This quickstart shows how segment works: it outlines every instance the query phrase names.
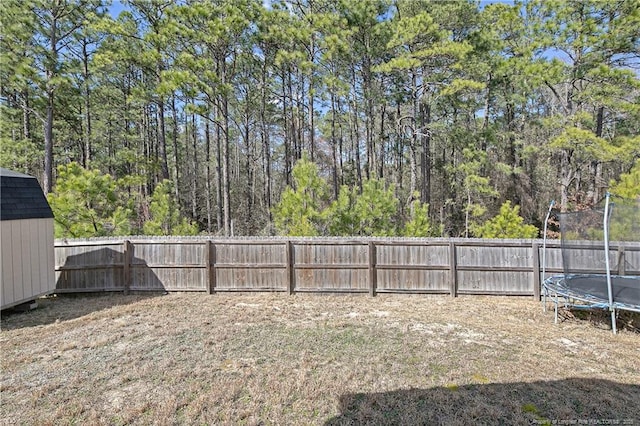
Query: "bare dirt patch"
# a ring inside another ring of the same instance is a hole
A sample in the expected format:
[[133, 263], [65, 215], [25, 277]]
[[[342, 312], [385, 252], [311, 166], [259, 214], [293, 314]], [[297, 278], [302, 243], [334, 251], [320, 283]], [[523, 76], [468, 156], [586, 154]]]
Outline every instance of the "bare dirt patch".
[[212, 424], [458, 424], [478, 423], [527, 424], [551, 421], [632, 421], [640, 425], [640, 334], [626, 331], [614, 336], [609, 330], [575, 319], [553, 326], [553, 312], [543, 313], [538, 302], [520, 298], [381, 295], [377, 297], [263, 294], [130, 296], [116, 294], [98, 297], [55, 298], [41, 302], [42, 307], [32, 312], [3, 316], [0, 343], [2, 366], [0, 424], [162, 424], [185, 423]]

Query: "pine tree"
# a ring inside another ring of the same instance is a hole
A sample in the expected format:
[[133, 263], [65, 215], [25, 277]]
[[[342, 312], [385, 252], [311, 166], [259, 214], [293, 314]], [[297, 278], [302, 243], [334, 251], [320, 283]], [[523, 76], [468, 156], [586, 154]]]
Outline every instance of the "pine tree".
[[538, 236], [539, 230], [533, 225], [524, 224], [524, 220], [519, 214], [519, 206], [515, 205], [512, 207], [510, 201], [506, 201], [500, 208], [500, 213], [480, 226], [474, 226], [472, 230], [475, 236], [482, 238], [534, 238]]
[[86, 170], [77, 163], [73, 162], [66, 165], [62, 165], [57, 168], [58, 180], [53, 192], [48, 194], [48, 200], [54, 213], [56, 238], [71, 237], [75, 238], [103, 236], [108, 235], [128, 235], [134, 230], [132, 226], [133, 218], [133, 205], [119, 191], [123, 183], [115, 180], [110, 175], [106, 175], [97, 170]]
[[273, 215], [277, 232], [282, 235], [299, 236], [313, 236], [321, 234], [322, 217], [321, 212], [328, 193], [328, 187], [325, 181], [319, 175], [317, 166], [305, 157], [296, 163], [292, 172], [294, 187], [287, 187], [282, 194], [280, 202], [274, 206]]
[[177, 235], [182, 236], [195, 235], [199, 232], [197, 225], [181, 215], [173, 196], [172, 182], [168, 180], [162, 180], [156, 187], [150, 199], [149, 206], [150, 219], [145, 222], [143, 226], [144, 233], [148, 235]]

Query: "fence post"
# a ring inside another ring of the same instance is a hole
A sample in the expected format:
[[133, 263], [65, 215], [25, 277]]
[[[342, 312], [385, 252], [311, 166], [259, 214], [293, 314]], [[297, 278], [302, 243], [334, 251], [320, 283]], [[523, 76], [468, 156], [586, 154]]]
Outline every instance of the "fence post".
[[289, 295], [293, 294], [295, 290], [295, 267], [294, 269], [295, 261], [295, 256], [294, 249], [292, 241], [287, 240], [285, 248], [286, 253], [287, 265], [286, 269], [287, 283], [287, 291]]
[[369, 288], [371, 297], [376, 297], [377, 283], [376, 258], [376, 246], [373, 241], [369, 241], [368, 245], [369, 253]]
[[532, 245], [533, 267], [533, 292], [535, 300], [540, 301], [541, 299], [541, 277], [539, 249], [539, 245], [537, 242], [533, 242]]
[[216, 247], [214, 242], [210, 240], [207, 240], [207, 265], [208, 287], [208, 294], [215, 294], [216, 282], [216, 271], [215, 267], [216, 261]]
[[618, 275], [623, 276], [627, 275], [626, 274], [626, 265], [625, 254], [625, 250], [624, 246], [618, 246]]
[[450, 240], [449, 245], [449, 249], [450, 271], [450, 295], [453, 297], [457, 297], [458, 282], [457, 277], [457, 264], [456, 247], [454, 242]]
[[133, 256], [133, 246], [129, 240], [125, 240], [123, 243], [123, 270], [124, 290], [124, 294], [127, 295], [129, 294], [131, 283], [132, 278], [131, 269], [131, 260]]

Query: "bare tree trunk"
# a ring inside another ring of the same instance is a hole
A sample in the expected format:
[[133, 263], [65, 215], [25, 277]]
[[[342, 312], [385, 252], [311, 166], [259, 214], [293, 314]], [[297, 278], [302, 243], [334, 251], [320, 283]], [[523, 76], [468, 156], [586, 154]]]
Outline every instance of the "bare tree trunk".
[[[185, 186], [185, 190], [183, 195], [184, 199], [185, 212], [191, 210], [192, 210], [192, 192], [189, 188], [192, 186], [193, 180], [192, 176], [193, 172], [191, 165], [192, 163], [192, 159], [190, 137], [191, 133], [190, 130], [189, 117], [187, 112], [183, 110], [184, 128], [182, 136], [185, 156], [184, 159], [185, 170], [183, 172], [183, 182]], [[188, 98], [184, 101], [188, 102]]]
[[180, 164], [179, 166], [180, 158], [178, 148], [178, 135], [179, 131], [178, 120], [177, 112], [175, 102], [175, 93], [171, 99], [171, 105], [173, 124], [173, 133], [172, 138], [174, 159], [173, 157], [174, 165], [174, 177], [175, 183], [174, 188], [176, 200], [180, 200], [180, 176], [179, 172]]
[[[343, 121], [341, 118], [339, 126], [338, 147], [339, 176], [340, 185], [344, 185], [344, 165], [343, 161], [344, 155], [344, 130]], [[336, 105], [338, 112], [342, 113], [342, 108], [341, 103], [339, 97], [336, 101]]]
[[336, 99], [335, 95], [332, 91], [330, 95], [331, 107], [331, 137], [332, 159], [333, 164], [332, 171], [332, 178], [334, 199], [337, 199], [338, 195], [339, 188], [338, 181], [338, 166], [337, 155], [336, 126]]
[[23, 126], [23, 138], [30, 140], [31, 138], [31, 128], [29, 95], [28, 88], [24, 88], [21, 94], [22, 100]]
[[[304, 116], [304, 93], [300, 94], [300, 90], [304, 91], [304, 75], [298, 70], [299, 77], [301, 81], [299, 85], [297, 85], [295, 99], [296, 113], [292, 115], [292, 123], [293, 127], [292, 129], [294, 148], [294, 157], [296, 161], [302, 157], [302, 146], [304, 142], [303, 129], [305, 121]], [[292, 89], [294, 85], [290, 84], [289, 87]], [[292, 92], [291, 95], [291, 99], [294, 99]]]
[[382, 105], [380, 113], [380, 130], [378, 139], [380, 140], [379, 153], [377, 156], [378, 172], [377, 174], [379, 178], [384, 178], [385, 147], [385, 143], [387, 140], [387, 136], [385, 136], [385, 120], [387, 105], [385, 101]]
[[147, 196], [151, 194], [152, 190], [152, 182], [149, 181], [151, 173], [148, 173], [147, 166], [151, 158], [150, 133], [149, 116], [150, 114], [148, 110], [149, 108], [146, 104], [142, 110], [142, 124], [141, 135], [143, 143], [142, 144], [142, 156], [144, 159], [144, 165], [142, 166], [145, 170], [137, 170], [137, 172], [144, 176], [146, 176], [146, 180], [144, 188], [144, 195]]
[[[602, 178], [602, 163], [599, 161], [593, 161], [591, 165], [593, 170], [591, 176], [593, 176], [592, 183], [592, 198], [593, 204], [597, 204], [600, 199], [600, 193]], [[604, 110], [604, 106], [600, 106], [597, 111], [596, 118], [596, 130], [595, 135], [601, 139], [603, 132]]]
[[161, 180], [170, 178], [169, 173], [167, 156], [166, 143], [166, 132], [164, 112], [164, 100], [159, 99], [157, 103], [158, 111], [157, 110], [158, 124], [158, 154], [160, 162], [161, 176]]
[[44, 133], [45, 145], [44, 168], [43, 186], [44, 192], [46, 194], [51, 192], [53, 184], [53, 128], [54, 106], [54, 96], [53, 89], [47, 89], [47, 98], [46, 119]]
[[210, 234], [212, 229], [212, 220], [211, 189], [211, 150], [210, 129], [209, 120], [205, 118], [205, 154], [206, 174], [205, 178], [206, 200], [207, 222], [207, 233]]
[[247, 173], [247, 189], [245, 194], [247, 206], [245, 229], [250, 230], [252, 227], [252, 219], [254, 211], [255, 184], [254, 177], [255, 174], [253, 158], [254, 152], [253, 142], [251, 141], [250, 122], [250, 111], [249, 104], [247, 101], [245, 110], [244, 137], [246, 149], [245, 166]]
[[[222, 148], [223, 148], [222, 154], [223, 158], [222, 164], [223, 206], [223, 216], [224, 236], [231, 236], [231, 223], [230, 200], [230, 175], [229, 171], [230, 159], [230, 154], [229, 149], [230, 145], [229, 126], [229, 122], [228, 99], [226, 94], [223, 94], [221, 101], [222, 126], [223, 140]], [[222, 85], [227, 83], [226, 74], [226, 63], [223, 57], [220, 66], [220, 77]]]
[[[222, 181], [223, 181], [222, 170], [222, 141], [223, 139], [221, 126], [217, 125], [216, 128], [216, 136], [215, 140], [216, 152], [216, 180], [217, 184], [216, 193], [216, 202], [217, 208], [216, 212], [217, 228], [219, 230], [223, 229], [223, 213], [222, 190], [223, 186]], [[218, 103], [216, 106], [216, 114], [219, 115], [220, 108]]]
[[198, 195], [198, 183], [199, 179], [198, 172], [199, 165], [198, 156], [198, 135], [197, 128], [196, 115], [192, 113], [191, 119], [192, 125], [191, 127], [193, 148], [192, 167], [193, 178], [191, 187], [192, 195], [192, 216], [194, 220], [198, 220], [198, 205], [197, 201]]
[[516, 171], [518, 169], [518, 165], [516, 141], [517, 128], [516, 127], [516, 116], [515, 107], [512, 102], [507, 102], [505, 110], [505, 116], [507, 128], [507, 138], [508, 144], [506, 152], [507, 156], [507, 163], [511, 170], [509, 182], [507, 184], [507, 199], [513, 200], [516, 204], [520, 204], [522, 199], [520, 194], [521, 188], [518, 175]]
[[357, 182], [360, 191], [362, 191], [363, 185], [363, 180], [361, 162], [360, 144], [359, 135], [358, 114], [358, 110], [355, 98], [352, 103], [353, 107], [353, 110], [351, 114], [352, 122], [352, 130], [351, 134], [352, 150], [355, 156], [355, 163]]
[[52, 191], [53, 183], [53, 165], [54, 161], [53, 148], [54, 100], [55, 91], [53, 81], [55, 74], [55, 68], [58, 64], [57, 29], [57, 18], [54, 11], [52, 18], [49, 37], [50, 46], [51, 60], [47, 61], [46, 78], [46, 87], [47, 101], [46, 114], [44, 128], [44, 146], [45, 150], [44, 159], [44, 165], [43, 188], [45, 195]]
[[569, 191], [569, 187], [574, 179], [575, 176], [570, 166], [571, 161], [571, 157], [569, 153], [564, 149], [561, 154], [560, 172], [561, 174], [560, 180], [561, 194], [561, 199], [560, 206], [561, 212], [566, 212], [568, 208]]
[[89, 73], [89, 54], [87, 50], [87, 41], [83, 39], [82, 44], [84, 89], [85, 124], [85, 135], [84, 152], [85, 150], [84, 159], [84, 168], [88, 167], [92, 158], [92, 128], [91, 113], [90, 98], [91, 94], [90, 90]]
[[[376, 166], [375, 150], [373, 138], [374, 118], [374, 109], [372, 83], [371, 60], [368, 53], [364, 55], [362, 75], [363, 79], [363, 94], [365, 102], [365, 135], [366, 155], [365, 174], [368, 180], [375, 174]], [[368, 52], [369, 48], [369, 38], [366, 36], [365, 43], [366, 52]]]
[[292, 150], [291, 135], [289, 125], [287, 105], [287, 80], [286, 76], [287, 74], [285, 70], [282, 71], [282, 83], [283, 121], [284, 140], [285, 156], [285, 183], [287, 186], [291, 185], [292, 159]]
[[[403, 141], [404, 139], [399, 128], [397, 133], [396, 148], [396, 153], [395, 151], [396, 159], [395, 165], [397, 175], [396, 182], [399, 192], [402, 192], [404, 181], [403, 175], [404, 155], [404, 145]], [[396, 104], [396, 117], [399, 119], [401, 116], [401, 102], [399, 99]]]
[[357, 183], [361, 193], [363, 186], [362, 171], [361, 167], [360, 150], [359, 130], [358, 121], [357, 95], [356, 91], [357, 83], [356, 78], [355, 69], [352, 69], [353, 76], [352, 74], [353, 81], [352, 81], [354, 93], [353, 94], [352, 107], [352, 111], [351, 116], [353, 121], [352, 145], [355, 152], [355, 163], [357, 174]]
[[419, 108], [417, 88], [417, 77], [414, 72], [412, 76], [413, 110], [413, 123], [414, 127], [411, 134], [409, 159], [410, 165], [410, 178], [409, 199], [413, 200], [415, 194], [417, 189], [418, 171], [418, 155], [417, 148], [418, 144], [417, 119], [419, 112]]
[[263, 194], [264, 203], [267, 209], [269, 224], [272, 220], [272, 215], [271, 210], [272, 206], [271, 193], [271, 152], [268, 126], [266, 116], [267, 92], [267, 65], [265, 60], [262, 67], [261, 82], [261, 105], [260, 109], [261, 129], [261, 140], [263, 164], [264, 183]]
[[[315, 160], [315, 137], [314, 108], [313, 67], [312, 65], [309, 77], [309, 89], [308, 93], [309, 111], [309, 142], [310, 158], [313, 163]], [[312, 34], [310, 42], [310, 60], [313, 65], [315, 57], [315, 36]]]
[[483, 130], [483, 135], [481, 145], [482, 152], [486, 152], [488, 147], [489, 127], [490, 122], [489, 119], [491, 107], [491, 95], [492, 97], [491, 89], [492, 75], [489, 71], [487, 78], [487, 93], [485, 99], [484, 109]]
[[424, 203], [430, 204], [431, 200], [431, 193], [430, 189], [431, 179], [431, 136], [429, 128], [431, 117], [431, 112], [430, 105], [423, 102], [420, 103], [420, 124], [419, 128], [422, 147], [421, 156], [421, 169], [422, 181], [420, 195], [421, 201]]

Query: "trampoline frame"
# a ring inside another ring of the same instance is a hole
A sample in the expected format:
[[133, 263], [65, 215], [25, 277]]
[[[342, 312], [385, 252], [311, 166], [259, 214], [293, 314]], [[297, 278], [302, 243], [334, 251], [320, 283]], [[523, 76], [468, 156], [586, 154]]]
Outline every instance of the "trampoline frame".
[[[609, 221], [611, 212], [610, 207], [610, 194], [606, 193], [606, 197], [603, 222], [606, 272], [605, 274], [568, 274], [552, 276], [542, 282], [543, 308], [546, 313], [547, 299], [549, 297], [554, 305], [554, 323], [558, 323], [558, 311], [561, 304], [566, 308], [589, 309], [608, 309], [611, 314], [611, 324], [613, 333], [617, 334], [616, 321], [616, 310], [623, 310], [640, 312], [640, 305], [619, 302], [614, 300], [613, 287], [613, 282], [618, 276], [612, 275], [609, 260]], [[567, 281], [581, 277], [598, 278], [606, 278], [607, 299], [596, 295], [574, 289], [566, 285]], [[555, 202], [552, 200], [545, 220], [544, 229], [542, 274], [546, 277], [546, 231], [550, 215]], [[637, 280], [640, 284], [640, 277], [630, 276], [624, 276], [624, 279]]]

